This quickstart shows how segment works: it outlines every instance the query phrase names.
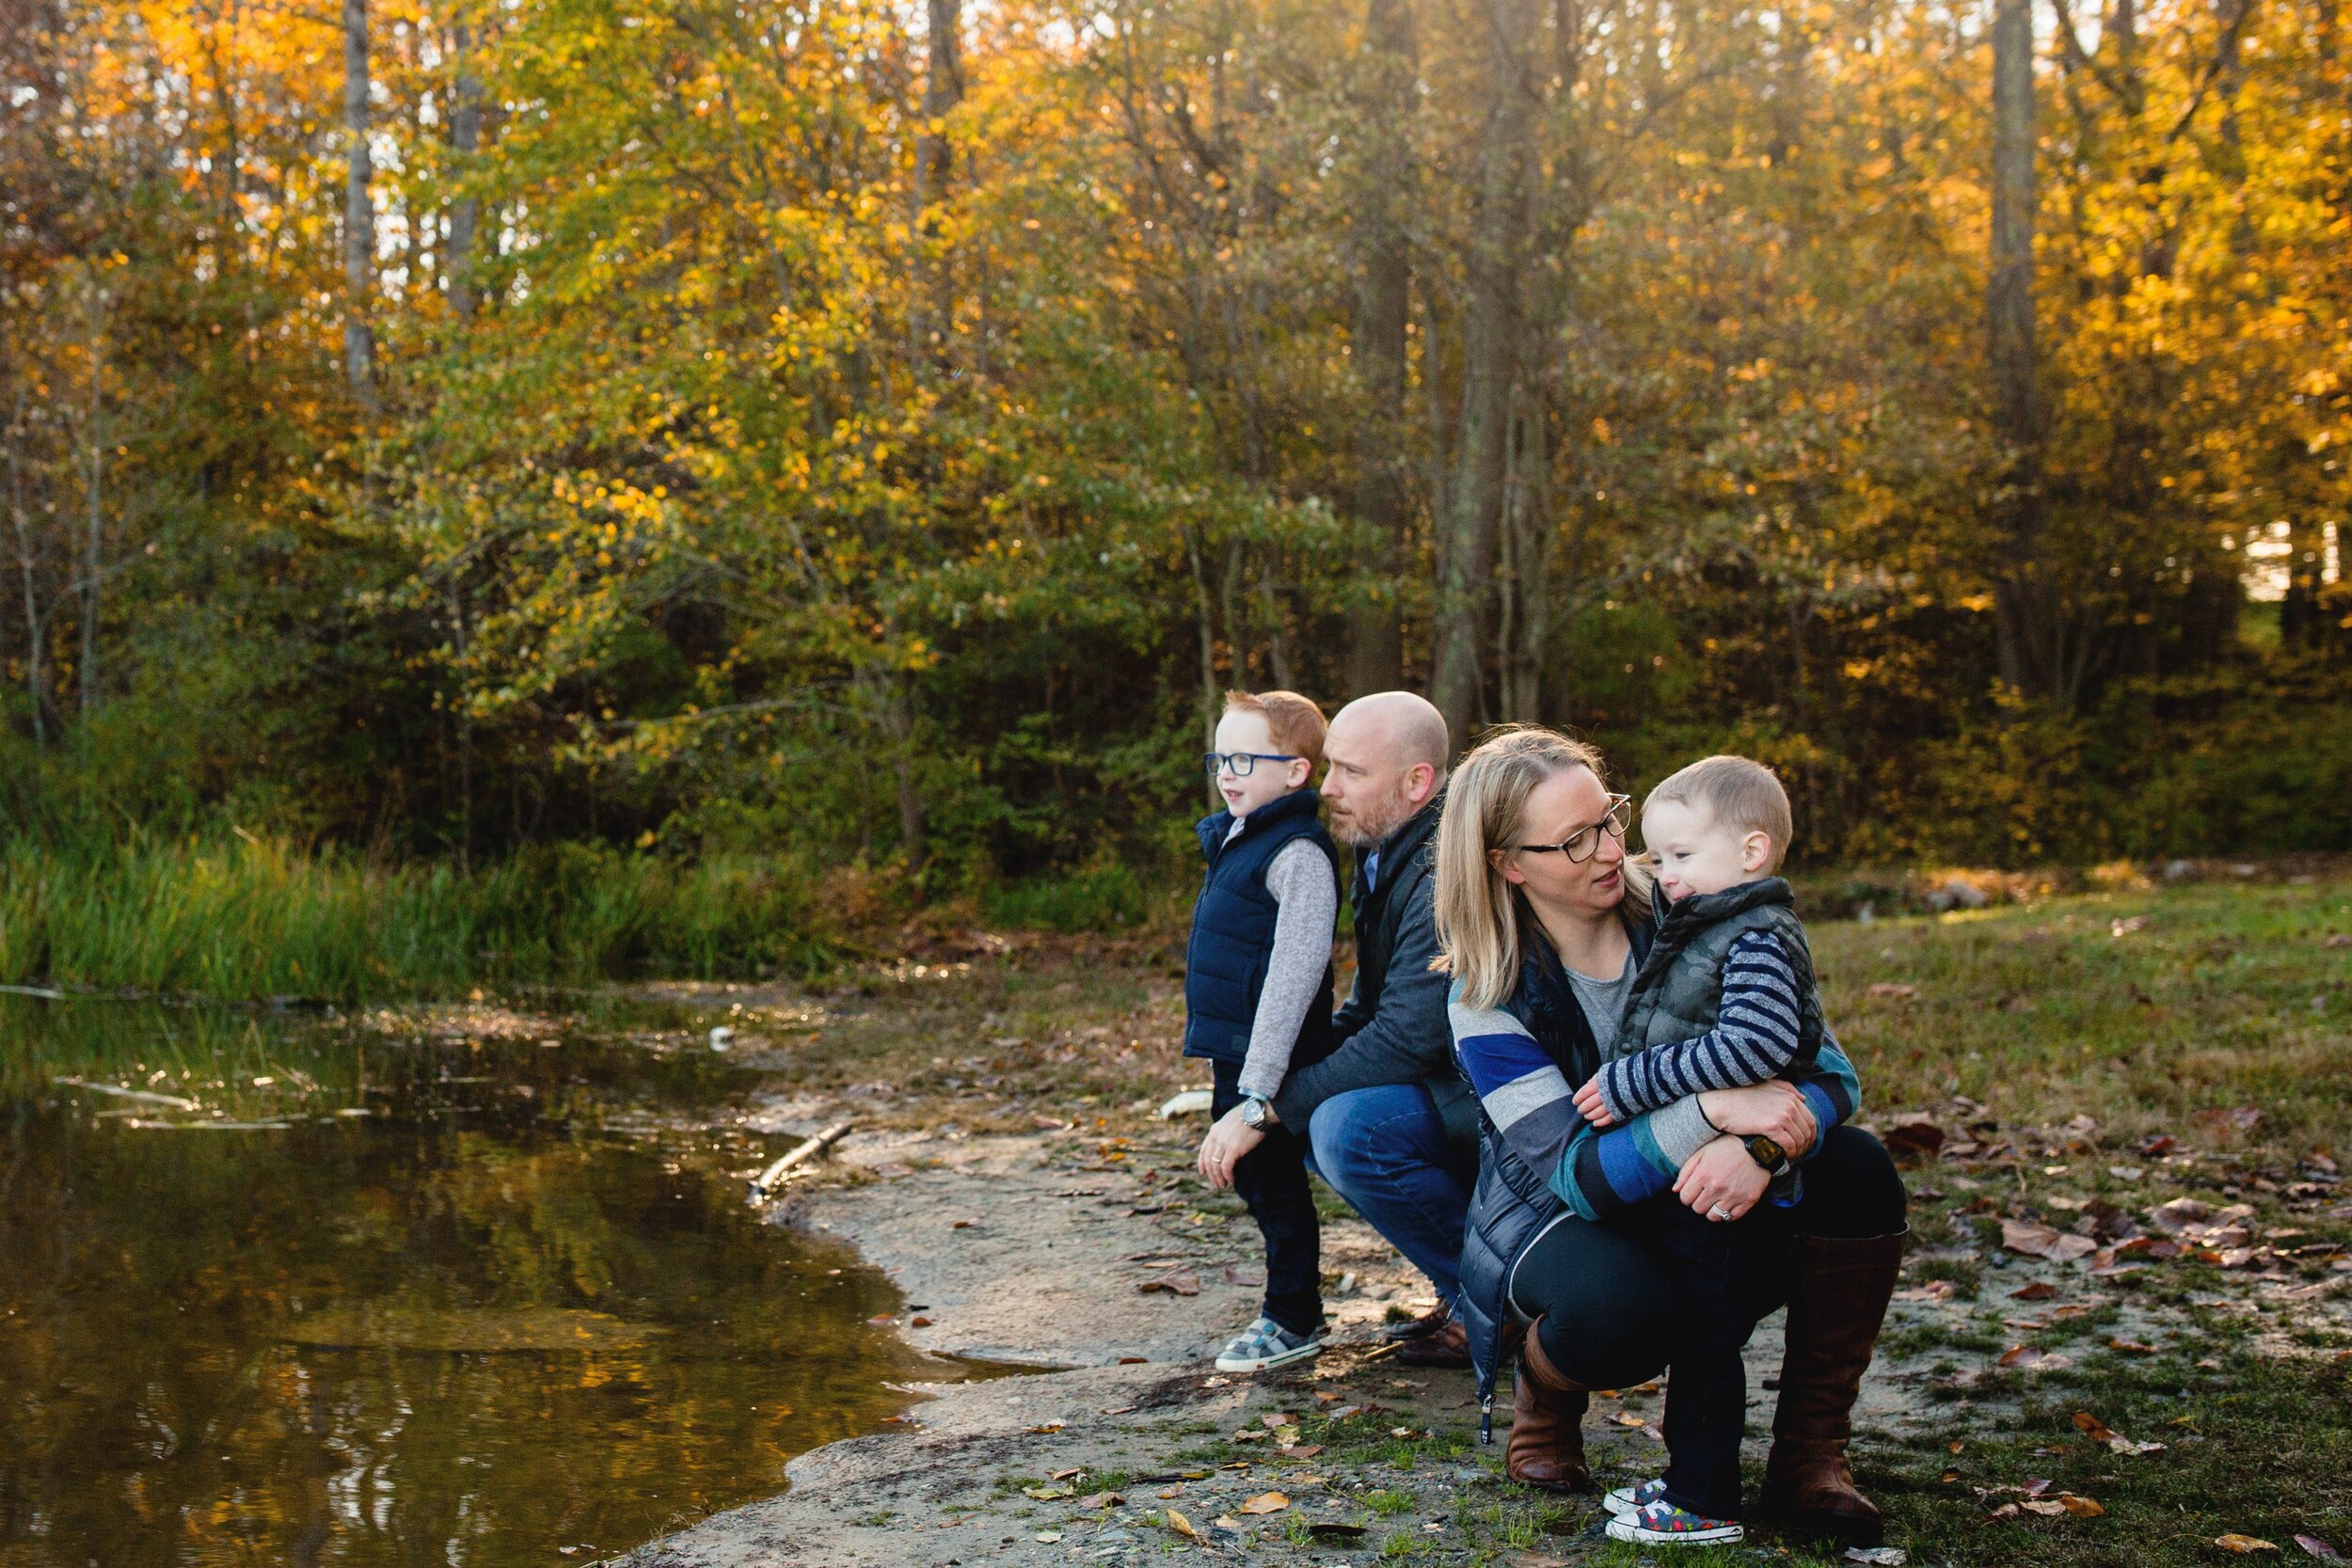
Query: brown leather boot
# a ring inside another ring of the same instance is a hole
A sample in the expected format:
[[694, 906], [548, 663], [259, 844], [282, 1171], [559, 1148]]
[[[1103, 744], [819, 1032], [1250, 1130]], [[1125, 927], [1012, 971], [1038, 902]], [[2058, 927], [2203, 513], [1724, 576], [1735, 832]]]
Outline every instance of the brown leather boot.
[[1908, 1232], [1851, 1241], [1797, 1235], [1791, 1242], [1791, 1279], [1780, 1389], [1760, 1510], [1790, 1529], [1832, 1536], [1850, 1545], [1878, 1544], [1883, 1532], [1878, 1509], [1859, 1490], [1847, 1459], [1853, 1406], [1891, 1296]]
[[1506, 1473], [1513, 1481], [1551, 1491], [1590, 1491], [1593, 1485], [1583, 1449], [1580, 1424], [1588, 1405], [1588, 1390], [1564, 1376], [1545, 1356], [1538, 1334], [1540, 1320], [1526, 1332], [1515, 1383], [1514, 1415], [1506, 1449]]

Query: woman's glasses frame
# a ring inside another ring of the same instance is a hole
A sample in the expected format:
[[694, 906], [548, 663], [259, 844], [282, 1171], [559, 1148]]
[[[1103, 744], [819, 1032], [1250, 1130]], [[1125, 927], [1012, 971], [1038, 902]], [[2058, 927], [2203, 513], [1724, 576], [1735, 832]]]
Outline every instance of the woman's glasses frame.
[[1564, 841], [1553, 844], [1528, 844], [1512, 847], [1520, 853], [1564, 853], [1573, 864], [1589, 861], [1597, 851], [1600, 833], [1605, 831], [1622, 842], [1630, 826], [1631, 813], [1630, 796], [1611, 793], [1607, 812], [1600, 821], [1583, 828]]
[[1208, 752], [1203, 754], [1207, 774], [1213, 778], [1221, 774], [1230, 766], [1235, 777], [1250, 777], [1257, 761], [1285, 762], [1301, 759], [1295, 754], [1231, 752]]

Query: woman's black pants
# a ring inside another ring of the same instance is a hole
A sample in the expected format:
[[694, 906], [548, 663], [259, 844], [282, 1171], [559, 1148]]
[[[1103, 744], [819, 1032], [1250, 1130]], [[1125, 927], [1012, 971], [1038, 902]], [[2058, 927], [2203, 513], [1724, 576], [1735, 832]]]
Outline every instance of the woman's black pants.
[[1668, 1448], [1667, 1497], [1678, 1506], [1719, 1519], [1740, 1515], [1739, 1449], [1745, 1424], [1745, 1381], [1741, 1353], [1756, 1323], [1787, 1300], [1791, 1236], [1856, 1239], [1892, 1234], [1905, 1227], [1906, 1195], [1884, 1147], [1867, 1132], [1841, 1125], [1825, 1135], [1820, 1151], [1804, 1164], [1802, 1199], [1786, 1209], [1762, 1201], [1740, 1221], [1723, 1225], [1695, 1215], [1669, 1192], [1601, 1225], [1570, 1215], [1557, 1222], [1523, 1253], [1511, 1277], [1512, 1303], [1540, 1325], [1544, 1353], [1565, 1376], [1589, 1388], [1624, 1388], [1673, 1369], [1663, 1429]]

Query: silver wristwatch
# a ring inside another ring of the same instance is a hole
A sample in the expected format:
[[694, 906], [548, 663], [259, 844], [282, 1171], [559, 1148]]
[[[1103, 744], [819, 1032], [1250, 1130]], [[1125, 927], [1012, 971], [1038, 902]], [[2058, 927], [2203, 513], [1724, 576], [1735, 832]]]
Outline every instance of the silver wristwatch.
[[1253, 1096], [1245, 1100], [1240, 1106], [1240, 1118], [1244, 1126], [1253, 1130], [1263, 1130], [1268, 1123], [1268, 1104], [1266, 1101]]

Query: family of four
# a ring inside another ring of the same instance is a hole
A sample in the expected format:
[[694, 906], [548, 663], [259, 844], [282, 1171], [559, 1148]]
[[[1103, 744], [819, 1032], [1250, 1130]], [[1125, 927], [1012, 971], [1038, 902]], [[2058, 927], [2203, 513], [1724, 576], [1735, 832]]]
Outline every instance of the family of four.
[[[1740, 1540], [1745, 1344], [1761, 1317], [1787, 1306], [1786, 1349], [1760, 1510], [1786, 1527], [1873, 1544], [1881, 1523], [1847, 1465], [1851, 1411], [1894, 1287], [1906, 1230], [1904, 1189], [1883, 1147], [1852, 1124], [1859, 1081], [1824, 1019], [1807, 942], [1778, 868], [1791, 843], [1791, 808], [1773, 773], [1746, 758], [1709, 756], [1661, 783], [1642, 804], [1643, 855], [1624, 846], [1634, 810], [1591, 745], [1538, 727], [1495, 731], [1451, 770], [1451, 737], [1438, 710], [1415, 694], [1392, 691], [1352, 702], [1328, 722], [1307, 697], [1231, 693], [1207, 766], [1227, 807], [1198, 825], [1207, 868], [1187, 950], [1185, 1051], [1214, 1069], [1213, 1123], [1198, 1157], [1207, 1180], [1238, 1191], [1263, 1232], [1267, 1262], [1262, 1312], [1217, 1357], [1222, 1370], [1263, 1370], [1316, 1354], [1325, 1331], [1312, 1170], [1433, 1282], [1438, 1309], [1395, 1330], [1404, 1359], [1474, 1366], [1488, 1434], [1499, 1370], [1515, 1373], [1506, 1470], [1515, 1481], [1561, 1491], [1591, 1487], [1580, 1430], [1589, 1393], [1668, 1376], [1663, 1474], [1607, 1494], [1610, 1536], [1656, 1545]], [[1330, 950], [1339, 896], [1338, 840], [1356, 853], [1349, 895], [1358, 960], [1351, 994], [1335, 1010]]]

